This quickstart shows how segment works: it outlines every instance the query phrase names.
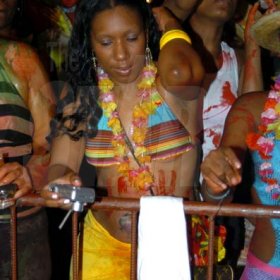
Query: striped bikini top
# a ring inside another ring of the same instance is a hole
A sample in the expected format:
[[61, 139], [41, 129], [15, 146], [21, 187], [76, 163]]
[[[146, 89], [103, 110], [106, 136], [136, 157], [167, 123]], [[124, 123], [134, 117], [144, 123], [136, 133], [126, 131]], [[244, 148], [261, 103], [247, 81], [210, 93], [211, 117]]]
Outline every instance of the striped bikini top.
[[[149, 116], [148, 123], [148, 127], [144, 144], [147, 150], [147, 154], [151, 157], [152, 160], [157, 160], [170, 158], [188, 151], [193, 148], [191, 136], [187, 130], [175, 116], [167, 104], [163, 100], [159, 93], [154, 92], [152, 98], [160, 99], [160, 104], [157, 108], [155, 113]], [[85, 154], [88, 162], [93, 165], [98, 167], [115, 165], [120, 163], [114, 156], [114, 149], [112, 145], [112, 141], [113, 135], [111, 129], [107, 126], [108, 118], [103, 114], [98, 124], [98, 131], [96, 137], [87, 139]]]
[[24, 101], [22, 97], [12, 82], [3, 66], [0, 61], [0, 91], [1, 95], [0, 102], [0, 153], [8, 153], [9, 157], [16, 157], [31, 154], [32, 150], [32, 137], [34, 129], [33, 120], [31, 114]]

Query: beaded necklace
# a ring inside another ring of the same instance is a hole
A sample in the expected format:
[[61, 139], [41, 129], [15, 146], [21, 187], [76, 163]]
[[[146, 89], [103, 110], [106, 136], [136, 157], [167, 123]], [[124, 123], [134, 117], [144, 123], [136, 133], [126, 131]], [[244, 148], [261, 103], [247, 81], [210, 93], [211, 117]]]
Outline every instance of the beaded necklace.
[[261, 115], [261, 122], [259, 126], [259, 133], [250, 133], [247, 137], [246, 141], [249, 148], [253, 150], [257, 151], [261, 158], [264, 160], [260, 167], [258, 171], [262, 181], [266, 183], [267, 185], [266, 191], [270, 193], [273, 191], [272, 198], [276, 200], [280, 200], [280, 186], [276, 178], [274, 178], [274, 170], [272, 165], [270, 161], [274, 148], [275, 140], [280, 140], [280, 77], [278, 77], [274, 85], [270, 91], [267, 100], [266, 100], [263, 113]]
[[144, 67], [141, 75], [141, 79], [137, 86], [140, 102], [134, 106], [132, 113], [132, 127], [133, 155], [139, 164], [139, 168], [131, 168], [126, 139], [126, 133], [121, 123], [113, 92], [114, 84], [109, 78], [107, 74], [98, 67], [98, 85], [100, 92], [99, 102], [104, 114], [108, 119], [107, 125], [111, 129], [113, 134], [112, 143], [115, 158], [119, 163], [117, 169], [120, 174], [127, 179], [131, 186], [140, 191], [148, 191], [154, 183], [154, 179], [152, 174], [148, 165], [151, 161], [151, 157], [147, 154], [147, 150], [144, 144], [147, 128], [149, 116], [156, 112], [157, 107], [161, 105], [161, 101], [152, 97], [156, 96], [157, 90], [155, 84], [155, 80], [157, 69], [154, 64], [151, 63]]

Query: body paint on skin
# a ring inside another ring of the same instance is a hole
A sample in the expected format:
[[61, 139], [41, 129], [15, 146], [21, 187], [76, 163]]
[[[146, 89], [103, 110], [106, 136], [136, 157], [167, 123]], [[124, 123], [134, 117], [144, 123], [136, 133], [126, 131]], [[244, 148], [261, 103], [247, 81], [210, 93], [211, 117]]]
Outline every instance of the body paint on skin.
[[[244, 135], [245, 135], [249, 132], [247, 131], [255, 131], [256, 129], [255, 123], [255, 119], [252, 113], [249, 112], [248, 109], [240, 107], [236, 107], [235, 109], [236, 113], [229, 118], [228, 121], [227, 125], [229, 126], [240, 123], [240, 121], [246, 124], [246, 128], [247, 126], [248, 130], [244, 131]], [[232, 137], [232, 136], [233, 135], [228, 133], [226, 137], [223, 138], [224, 141], [226, 141]]]
[[244, 67], [244, 70], [246, 74], [246, 76], [250, 78], [251, 79], [255, 73], [255, 69], [253, 61], [254, 61], [257, 56], [258, 49], [257, 51], [257, 49], [253, 49], [255, 50], [252, 50], [250, 55], [248, 55], [248, 59], [247, 57]]
[[26, 48], [24, 44], [16, 43], [14, 44], [10, 44], [5, 54], [5, 58], [7, 62], [12, 68], [19, 77], [23, 79], [30, 79], [31, 76], [35, 73], [36, 69], [36, 64], [37, 58], [35, 54], [28, 48]]
[[118, 194], [126, 193], [128, 192], [128, 188], [126, 180], [126, 178], [122, 176], [118, 178], [117, 187], [118, 185]]
[[[156, 195], [174, 195], [175, 190], [176, 186], [176, 182], [177, 176], [176, 172], [174, 170], [170, 171], [171, 175], [170, 178], [170, 182], [166, 183], [167, 179], [169, 179], [169, 178], [163, 170], [159, 170], [159, 177], [158, 184], [156, 187]], [[170, 187], [167, 187], [168, 186]]]

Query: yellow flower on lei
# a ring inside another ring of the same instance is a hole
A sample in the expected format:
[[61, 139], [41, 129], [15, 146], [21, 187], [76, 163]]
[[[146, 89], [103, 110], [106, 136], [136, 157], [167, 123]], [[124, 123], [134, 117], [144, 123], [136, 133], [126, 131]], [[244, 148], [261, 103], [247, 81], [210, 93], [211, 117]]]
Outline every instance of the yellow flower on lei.
[[153, 102], [143, 102], [142, 107], [142, 108], [145, 112], [148, 115], [153, 114], [155, 111], [157, 107]]
[[278, 120], [272, 123], [267, 126], [268, 131], [274, 131], [275, 135], [275, 137], [278, 141], [280, 138], [280, 120]]
[[106, 93], [111, 91], [113, 89], [114, 85], [112, 81], [110, 79], [106, 78], [106, 79], [99, 80], [98, 84], [99, 88], [100, 89], [102, 93]]
[[106, 103], [105, 102], [101, 102], [101, 104], [100, 104], [104, 111], [104, 115], [107, 117], [111, 116], [114, 111], [116, 110], [117, 106], [118, 105], [114, 102], [110, 102]]
[[147, 155], [143, 155], [137, 159], [139, 160], [140, 164], [144, 164], [150, 162], [151, 162], [151, 156]]
[[154, 114], [157, 107], [161, 105], [157, 97], [154, 101], [154, 95], [158, 95], [155, 85], [156, 67], [152, 64], [143, 68], [142, 80], [138, 83], [137, 87], [139, 91], [139, 96], [141, 96], [141, 102], [134, 106], [132, 114], [132, 132], [132, 140], [134, 141], [135, 147], [134, 155], [140, 164], [140, 168], [131, 168], [130, 164], [130, 160], [127, 153], [128, 149], [123, 137], [124, 132], [117, 111], [117, 105], [114, 99], [114, 95], [112, 91], [114, 86], [113, 82], [109, 78], [107, 74], [103, 72], [98, 72], [98, 85], [101, 93], [100, 97], [100, 105], [103, 110], [103, 114], [108, 118], [107, 124], [109, 128], [111, 128], [113, 134], [112, 145], [114, 149], [114, 153], [115, 157], [119, 162], [117, 169], [121, 175], [127, 177], [128, 182], [137, 189], [142, 191], [146, 190], [152, 186], [154, 182], [153, 176], [146, 164], [151, 161], [151, 157], [147, 154], [146, 156], [147, 150], [144, 144], [147, 128], [148, 119], [149, 115]]
[[132, 183], [133, 183], [134, 187], [139, 190], [145, 190], [146, 187], [153, 184], [154, 180], [154, 179], [150, 172], [146, 171], [145, 171], [143, 172], [142, 172], [136, 177], [135, 178]]
[[118, 172], [127, 176], [128, 174], [129, 168], [129, 164], [126, 160], [125, 162], [121, 162], [118, 167]]
[[113, 139], [112, 144], [114, 148], [114, 153], [116, 157], [121, 157], [125, 156], [126, 152], [126, 150], [125, 145], [118, 144], [120, 143], [118, 142], [114, 140]]
[[140, 147], [136, 147], [135, 152], [135, 156], [138, 157], [146, 154], [147, 150], [146, 147], [142, 146], [138, 146]]
[[138, 128], [134, 128], [134, 132], [132, 138], [135, 143], [142, 144], [144, 143], [146, 135], [146, 129]]
[[122, 132], [122, 127], [119, 119], [117, 118], [112, 118], [108, 120], [108, 128], [109, 126], [112, 130], [114, 135], [115, 134], [120, 134], [118, 133]]
[[133, 118], [136, 118], [143, 119], [147, 118], [147, 114], [146, 113], [143, 109], [141, 105], [136, 105], [133, 111]]

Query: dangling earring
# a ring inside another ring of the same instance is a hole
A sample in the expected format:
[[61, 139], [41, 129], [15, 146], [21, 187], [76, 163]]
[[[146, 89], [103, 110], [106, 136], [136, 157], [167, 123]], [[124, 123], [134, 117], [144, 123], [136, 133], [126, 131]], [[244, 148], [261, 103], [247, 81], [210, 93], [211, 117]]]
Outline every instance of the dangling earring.
[[92, 57], [93, 67], [95, 72], [97, 73], [97, 60], [95, 55], [94, 54], [93, 52]]
[[147, 44], [145, 52], [145, 58], [146, 66], [151, 65], [153, 62], [152, 54], [150, 49], [148, 45], [149, 44]]
[[97, 59], [94, 53], [93, 52], [92, 57], [93, 67], [96, 75], [98, 78], [101, 74], [102, 76], [105, 72], [101, 66], [99, 65], [98, 64]]
[[150, 49], [149, 46], [149, 32], [150, 31], [146, 30], [146, 43], [145, 56], [145, 60], [146, 66], [151, 65], [153, 62], [152, 54]]

